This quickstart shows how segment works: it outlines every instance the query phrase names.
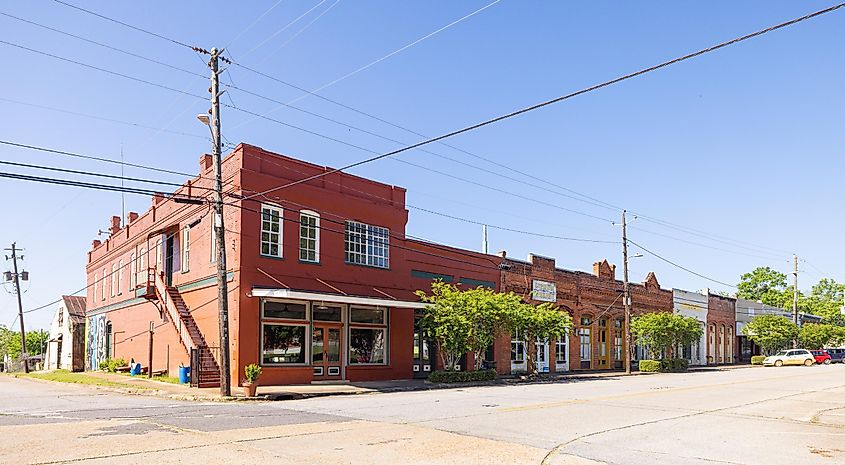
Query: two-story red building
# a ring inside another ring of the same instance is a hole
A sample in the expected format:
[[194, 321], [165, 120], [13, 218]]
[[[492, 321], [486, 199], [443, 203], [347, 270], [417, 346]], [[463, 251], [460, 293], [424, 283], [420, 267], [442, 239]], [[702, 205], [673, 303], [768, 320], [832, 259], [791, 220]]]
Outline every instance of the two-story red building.
[[[428, 289], [433, 278], [470, 287], [481, 285], [499, 289], [501, 258], [406, 238], [405, 189], [338, 172], [284, 188], [286, 184], [331, 170], [241, 143], [222, 163], [226, 204], [224, 211], [229, 297], [231, 373], [232, 385], [241, 383], [245, 365], [256, 362], [263, 367], [262, 384], [304, 383], [314, 381], [398, 379], [424, 376], [435, 367], [433, 346], [416, 324], [421, 304], [413, 291]], [[143, 214], [129, 213], [125, 226], [119, 217], [113, 217], [108, 240], [93, 242], [86, 267], [89, 285], [87, 366], [94, 369], [106, 358], [134, 359], [147, 367], [151, 327], [153, 331], [153, 371], [168, 370], [191, 363], [201, 385], [214, 385], [218, 378], [218, 314], [215, 259], [210, 204], [179, 203], [172, 195], [155, 195], [149, 210]], [[200, 158], [200, 173], [174, 193], [210, 198], [213, 176], [211, 156]]]

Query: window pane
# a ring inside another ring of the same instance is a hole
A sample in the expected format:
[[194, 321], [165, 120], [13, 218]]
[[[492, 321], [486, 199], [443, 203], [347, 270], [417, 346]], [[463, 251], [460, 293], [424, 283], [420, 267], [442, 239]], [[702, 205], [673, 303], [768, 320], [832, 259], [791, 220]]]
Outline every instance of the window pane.
[[341, 307], [331, 306], [321, 306], [314, 305], [312, 308], [312, 316], [313, 320], [318, 321], [333, 321], [337, 322], [341, 321]]
[[350, 311], [350, 321], [354, 323], [383, 324], [385, 323], [385, 313], [383, 309], [352, 308]]
[[265, 324], [263, 326], [263, 336], [262, 363], [269, 364], [305, 363], [305, 342], [306, 326], [300, 326]]
[[350, 364], [371, 364], [375, 363], [379, 364], [385, 362], [385, 329], [359, 328], [351, 328], [350, 333], [350, 353], [349, 360]]
[[264, 306], [264, 317], [267, 318], [294, 319], [306, 319], [306, 305], [303, 303], [278, 302], [272, 301], [265, 301]]

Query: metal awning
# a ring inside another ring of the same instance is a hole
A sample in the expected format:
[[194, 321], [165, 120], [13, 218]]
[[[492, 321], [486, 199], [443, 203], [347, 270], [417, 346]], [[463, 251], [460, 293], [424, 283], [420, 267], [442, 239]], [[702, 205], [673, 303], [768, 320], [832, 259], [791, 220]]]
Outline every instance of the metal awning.
[[427, 304], [420, 302], [393, 300], [381, 298], [353, 296], [294, 290], [290, 289], [278, 289], [256, 288], [251, 291], [251, 297], [258, 297], [282, 298], [291, 299], [327, 302], [375, 306], [398, 308], [423, 309]]

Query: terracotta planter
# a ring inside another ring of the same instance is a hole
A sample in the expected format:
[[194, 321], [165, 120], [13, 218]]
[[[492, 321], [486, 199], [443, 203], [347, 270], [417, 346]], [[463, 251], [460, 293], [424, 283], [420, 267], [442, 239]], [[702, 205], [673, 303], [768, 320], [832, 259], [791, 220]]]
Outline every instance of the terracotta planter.
[[244, 395], [247, 397], [255, 397], [258, 385], [255, 383], [246, 383], [246, 381], [243, 385], [244, 391]]

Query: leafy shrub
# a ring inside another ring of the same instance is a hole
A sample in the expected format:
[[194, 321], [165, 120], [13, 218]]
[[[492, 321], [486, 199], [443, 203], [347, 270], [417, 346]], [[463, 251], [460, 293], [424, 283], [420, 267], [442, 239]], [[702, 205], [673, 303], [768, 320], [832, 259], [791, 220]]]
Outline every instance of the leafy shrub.
[[639, 371], [644, 372], [657, 372], [661, 371], [661, 361], [655, 360], [639, 360]]
[[766, 357], [767, 356], [760, 355], [758, 356], [752, 356], [751, 359], [751, 364], [754, 365], [762, 365], [763, 361]]
[[123, 358], [119, 358], [119, 359], [108, 360], [108, 371], [112, 372], [116, 372], [118, 368], [124, 367], [128, 365], [127, 361]]
[[99, 370], [104, 371], [109, 371], [109, 366], [110, 360], [103, 360], [99, 362]]
[[256, 383], [262, 372], [262, 368], [256, 364], [250, 364], [245, 367], [245, 379], [246, 383], [250, 383], [251, 384]]
[[643, 372], [685, 372], [688, 368], [688, 361], [685, 359], [676, 358], [674, 359], [650, 360], [641, 360], [639, 363], [639, 370]]
[[479, 370], [477, 371], [467, 371], [463, 372], [457, 371], [438, 371], [432, 372], [428, 378], [428, 381], [434, 383], [461, 383], [472, 382], [489, 381], [496, 378], [496, 370]]

